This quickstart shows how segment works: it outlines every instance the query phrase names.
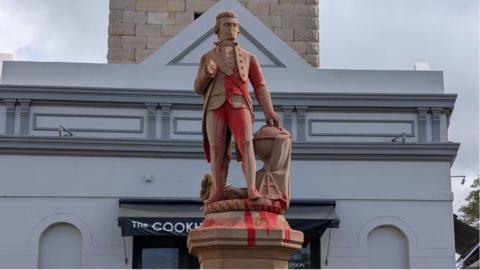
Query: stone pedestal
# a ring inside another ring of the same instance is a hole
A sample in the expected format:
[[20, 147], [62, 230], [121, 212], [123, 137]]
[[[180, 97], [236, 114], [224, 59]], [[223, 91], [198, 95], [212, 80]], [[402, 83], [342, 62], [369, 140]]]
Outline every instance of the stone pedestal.
[[288, 261], [291, 255], [300, 249], [303, 242], [303, 233], [290, 228], [283, 215], [265, 211], [256, 211], [245, 210], [241, 211], [227, 211], [207, 214], [201, 226], [189, 233], [187, 244], [190, 253], [198, 257], [201, 269], [222, 268], [288, 268]]

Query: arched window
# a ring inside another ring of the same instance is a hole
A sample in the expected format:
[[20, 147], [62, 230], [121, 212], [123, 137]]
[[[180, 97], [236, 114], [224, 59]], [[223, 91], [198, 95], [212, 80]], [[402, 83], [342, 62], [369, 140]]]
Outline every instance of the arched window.
[[42, 234], [40, 238], [38, 268], [81, 268], [82, 246], [82, 236], [79, 230], [74, 226], [68, 223], [55, 223], [47, 228]]
[[372, 230], [367, 237], [368, 261], [369, 268], [393, 268], [402, 269], [409, 268], [408, 241], [405, 235], [400, 230], [393, 226], [380, 226]]

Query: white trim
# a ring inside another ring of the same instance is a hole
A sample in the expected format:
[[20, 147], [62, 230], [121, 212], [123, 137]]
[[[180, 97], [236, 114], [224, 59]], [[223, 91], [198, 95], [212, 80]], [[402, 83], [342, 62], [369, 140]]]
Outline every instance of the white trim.
[[415, 251], [417, 248], [417, 238], [416, 234], [412, 228], [405, 221], [398, 217], [392, 216], [380, 216], [372, 219], [362, 226], [362, 227], [358, 233], [357, 242], [358, 240], [358, 247], [364, 252], [364, 256], [368, 256], [367, 251], [367, 240], [368, 234], [376, 228], [383, 226], [392, 226], [400, 230], [405, 236], [407, 240], [408, 244], [408, 251], [409, 257], [417, 253]]
[[39, 254], [39, 243], [41, 236], [46, 229], [51, 226], [58, 223], [67, 223], [77, 228], [80, 232], [82, 236], [82, 250], [83, 254], [86, 254], [89, 246], [92, 245], [92, 236], [91, 231], [86, 222], [80, 218], [70, 213], [54, 213], [45, 217], [40, 221], [39, 221], [30, 234], [29, 239], [30, 245], [34, 247], [34, 254]]

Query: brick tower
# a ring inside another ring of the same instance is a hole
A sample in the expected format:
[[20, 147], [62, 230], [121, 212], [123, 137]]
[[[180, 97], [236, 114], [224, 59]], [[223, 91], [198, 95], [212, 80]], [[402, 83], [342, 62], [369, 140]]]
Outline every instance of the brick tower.
[[[218, 0], [110, 0], [108, 52], [108, 63], [140, 63], [179, 31], [191, 23]], [[239, 2], [251, 12], [308, 62], [314, 67], [319, 67], [319, 45], [318, 0], [240, 0]]]

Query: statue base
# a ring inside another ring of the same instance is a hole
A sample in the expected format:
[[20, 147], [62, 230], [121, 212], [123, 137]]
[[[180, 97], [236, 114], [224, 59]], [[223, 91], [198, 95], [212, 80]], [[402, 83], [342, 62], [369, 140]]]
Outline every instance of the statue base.
[[189, 233], [187, 243], [190, 254], [197, 256], [201, 269], [222, 268], [280, 268], [287, 269], [290, 256], [301, 248], [304, 233], [291, 229], [283, 215], [266, 211], [257, 211], [245, 210], [243, 211], [236, 211], [216, 212], [207, 214], [201, 226]]

